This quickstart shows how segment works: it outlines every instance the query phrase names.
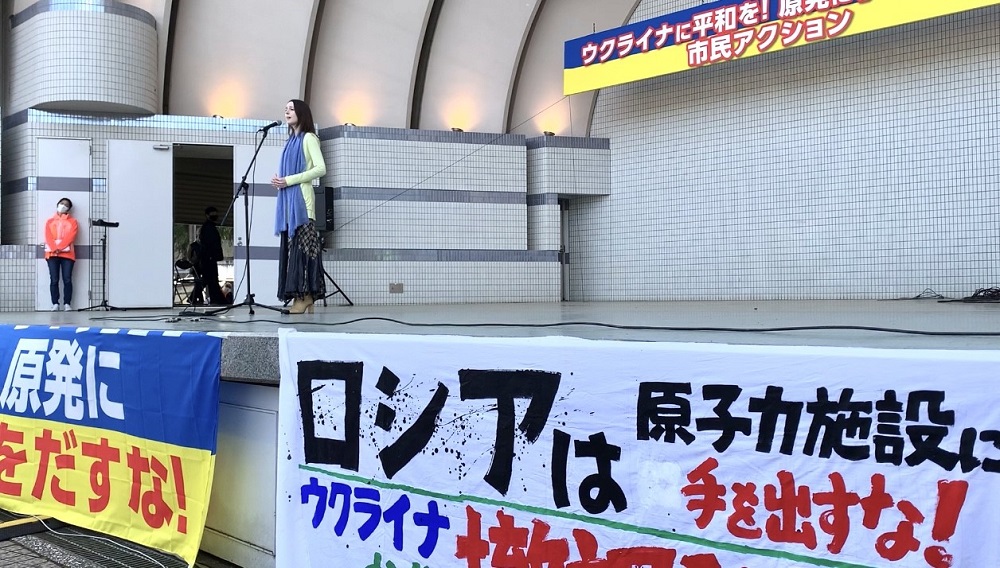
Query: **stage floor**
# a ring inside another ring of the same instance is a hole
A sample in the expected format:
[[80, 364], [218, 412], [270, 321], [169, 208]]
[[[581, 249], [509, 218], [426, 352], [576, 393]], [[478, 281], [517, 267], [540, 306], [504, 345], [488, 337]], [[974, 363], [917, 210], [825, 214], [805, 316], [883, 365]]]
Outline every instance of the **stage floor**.
[[[0, 324], [43, 325], [150, 330], [194, 330], [223, 334], [222, 375], [224, 380], [275, 386], [279, 383], [277, 329], [361, 333], [516, 337], [569, 336], [593, 339], [740, 344], [960, 350], [1000, 350], [1000, 303], [940, 302], [932, 299], [880, 301], [790, 301], [483, 304], [396, 306], [316, 306], [315, 314], [283, 315], [257, 306], [252, 317], [244, 306], [210, 317], [204, 309], [0, 313]], [[39, 553], [18, 547], [26, 561], [13, 566], [62, 566], [49, 562]]]
[[289, 327], [304, 331], [363, 333], [514, 337], [567, 336], [595, 339], [773, 345], [843, 346], [885, 348], [966, 349], [1000, 349], [1000, 303], [943, 302], [930, 299], [912, 300], [862, 301], [757, 301], [486, 304], [452, 304], [385, 306], [316, 305], [314, 314], [284, 315], [257, 305], [253, 316], [245, 305], [210, 317], [205, 309], [45, 312], [0, 312], [0, 323], [161, 330], [195, 330], [241, 336], [276, 336], [278, 328]]

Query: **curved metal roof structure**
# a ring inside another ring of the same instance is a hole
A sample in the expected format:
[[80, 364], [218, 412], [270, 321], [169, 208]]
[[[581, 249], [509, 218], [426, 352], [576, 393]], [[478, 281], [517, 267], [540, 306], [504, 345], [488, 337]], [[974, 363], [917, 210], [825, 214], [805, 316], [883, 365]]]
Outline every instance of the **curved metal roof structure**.
[[[595, 93], [562, 96], [562, 51], [564, 40], [625, 23], [637, 4], [637, 0], [352, 0], [126, 0], [130, 4], [151, 13], [158, 23], [161, 108], [164, 114], [242, 118], [277, 118], [288, 98], [308, 99], [321, 126], [349, 123], [367, 126], [522, 133], [532, 135], [545, 131], [577, 136], [586, 134]], [[32, 4], [29, 0], [17, 0], [14, 13]]]
[[562, 96], [562, 47], [565, 40], [626, 22], [637, 0], [432, 0], [300, 0], [289, 2], [262, 0], [136, 0], [131, 3], [157, 16], [161, 50], [163, 111], [168, 114], [254, 118], [277, 117], [287, 99], [303, 97], [310, 102], [320, 126], [348, 123], [370, 126], [537, 134], [545, 130], [568, 135], [584, 135], [589, 122], [594, 93], [566, 97]]

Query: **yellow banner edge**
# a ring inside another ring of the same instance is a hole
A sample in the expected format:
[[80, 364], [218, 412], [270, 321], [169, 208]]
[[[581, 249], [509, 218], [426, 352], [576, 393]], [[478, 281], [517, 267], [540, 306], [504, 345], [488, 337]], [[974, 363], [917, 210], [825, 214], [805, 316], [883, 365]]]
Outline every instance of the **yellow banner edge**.
[[[665, 48], [589, 66], [564, 69], [564, 88], [562, 93], [566, 96], [680, 72], [694, 70], [687, 65], [685, 44]], [[955, 0], [946, 3], [938, 0], [871, 0], [864, 4], [855, 4], [855, 12], [860, 17], [866, 16], [868, 26], [860, 22], [837, 38], [807, 43], [822, 43], [873, 31], [895, 27], [1000, 4], [1000, 0]], [[801, 39], [798, 43], [785, 47], [779, 41], [767, 54], [808, 44]], [[754, 45], [740, 60], [762, 55]], [[903, 18], [885, 23], [886, 14], [901, 14]], [[683, 65], [678, 66], [669, 59], [683, 59]], [[733, 60], [713, 64], [723, 65]], [[678, 58], [675, 54], [681, 54], [684, 58]], [[906, 10], [895, 9], [905, 6]]]

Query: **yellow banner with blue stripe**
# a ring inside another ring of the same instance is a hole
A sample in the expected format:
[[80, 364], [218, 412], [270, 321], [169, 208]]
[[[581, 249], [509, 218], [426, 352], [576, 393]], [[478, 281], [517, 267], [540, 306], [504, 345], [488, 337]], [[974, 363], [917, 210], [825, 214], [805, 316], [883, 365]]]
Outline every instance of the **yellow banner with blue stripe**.
[[1000, 4], [1000, 0], [719, 0], [682, 11], [567, 41], [564, 47], [564, 94], [568, 95], [782, 50]]
[[204, 334], [65, 328], [0, 326], [0, 358], [4, 380], [0, 393], [0, 508], [31, 515], [43, 515], [175, 554], [193, 566], [203, 534], [215, 464], [222, 339]]

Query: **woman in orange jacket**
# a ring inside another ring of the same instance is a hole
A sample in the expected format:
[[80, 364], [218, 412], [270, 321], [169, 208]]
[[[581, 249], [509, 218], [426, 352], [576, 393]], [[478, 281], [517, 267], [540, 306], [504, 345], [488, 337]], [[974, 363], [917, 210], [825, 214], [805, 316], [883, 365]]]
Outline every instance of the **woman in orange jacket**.
[[50, 279], [50, 294], [52, 302], [52, 311], [60, 311], [59, 281], [61, 276], [63, 287], [63, 302], [62, 309], [66, 311], [70, 310], [73, 289], [72, 282], [72, 270], [75, 263], [75, 248], [74, 243], [78, 230], [78, 223], [69, 213], [73, 205], [69, 198], [61, 198], [57, 204], [56, 213], [45, 222], [45, 258], [48, 264]]

